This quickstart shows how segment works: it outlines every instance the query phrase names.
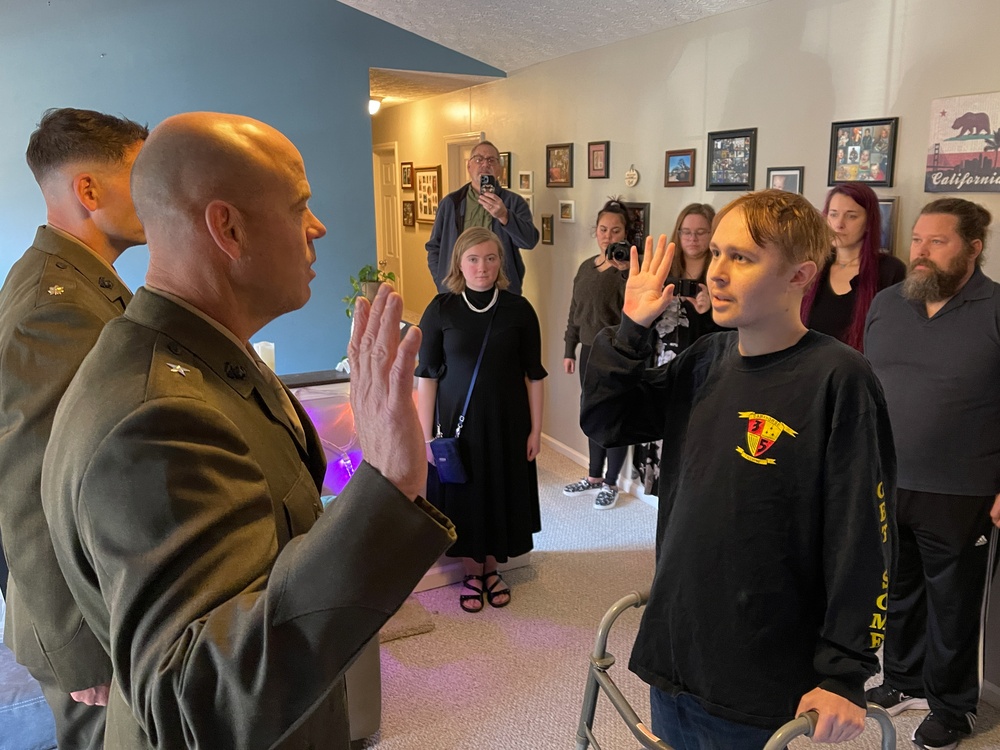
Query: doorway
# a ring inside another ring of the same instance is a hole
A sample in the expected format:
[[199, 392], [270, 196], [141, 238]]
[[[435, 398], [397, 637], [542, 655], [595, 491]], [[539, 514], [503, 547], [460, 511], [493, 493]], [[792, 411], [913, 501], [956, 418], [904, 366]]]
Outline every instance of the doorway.
[[466, 165], [473, 149], [485, 139], [485, 132], [479, 131], [449, 135], [444, 138], [447, 150], [448, 172], [448, 186], [446, 192], [452, 192], [457, 189], [468, 180]]
[[399, 186], [399, 170], [396, 142], [377, 144], [373, 145], [373, 170], [377, 265], [380, 271], [394, 274], [396, 280], [394, 285], [398, 293], [404, 295], [404, 283], [401, 258], [401, 218]]

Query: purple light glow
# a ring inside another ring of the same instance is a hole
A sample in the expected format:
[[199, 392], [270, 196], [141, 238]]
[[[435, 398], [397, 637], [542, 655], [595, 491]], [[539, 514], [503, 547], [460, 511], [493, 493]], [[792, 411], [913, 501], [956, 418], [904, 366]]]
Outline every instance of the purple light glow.
[[326, 451], [328, 463], [324, 480], [324, 494], [331, 494], [336, 495], [340, 493], [362, 461], [362, 453], [360, 449], [355, 449], [346, 454], [332, 455], [330, 450]]

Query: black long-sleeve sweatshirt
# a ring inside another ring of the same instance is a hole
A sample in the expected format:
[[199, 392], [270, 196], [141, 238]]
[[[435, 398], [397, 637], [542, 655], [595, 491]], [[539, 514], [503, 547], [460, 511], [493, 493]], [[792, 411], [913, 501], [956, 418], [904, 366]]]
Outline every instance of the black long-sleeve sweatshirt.
[[710, 713], [733, 721], [770, 728], [791, 719], [802, 695], [819, 686], [864, 706], [863, 686], [877, 666], [875, 652], [883, 640], [888, 577], [895, 545], [894, 506], [896, 471], [891, 429], [880, 385], [861, 355], [832, 338], [810, 331], [789, 349], [761, 356], [740, 356], [736, 331], [705, 336], [664, 368], [647, 369], [649, 332], [625, 317], [619, 329], [605, 329], [595, 340], [585, 380], [581, 425], [586, 434], [606, 447], [663, 439], [655, 577], [629, 665], [646, 682], [670, 693], [692, 693]]

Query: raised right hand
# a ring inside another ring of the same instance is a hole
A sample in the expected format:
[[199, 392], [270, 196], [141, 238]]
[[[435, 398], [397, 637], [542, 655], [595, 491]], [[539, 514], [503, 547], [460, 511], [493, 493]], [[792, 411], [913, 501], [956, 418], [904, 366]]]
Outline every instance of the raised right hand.
[[673, 243], [667, 244], [667, 235], [660, 235], [654, 253], [652, 247], [652, 235], [646, 238], [645, 251], [641, 267], [638, 260], [638, 252], [635, 246], [631, 247], [630, 273], [625, 287], [623, 313], [641, 326], [648, 327], [663, 313], [674, 297], [674, 285], [663, 287], [673, 261], [675, 247]]
[[403, 306], [402, 298], [387, 284], [382, 284], [372, 304], [359, 295], [355, 304], [354, 327], [348, 349], [351, 372], [350, 400], [360, 444], [366, 461], [413, 501], [422, 491], [426, 483], [427, 464], [423, 433], [413, 398], [414, 371], [421, 338], [419, 328], [411, 327], [401, 341], [399, 333]]

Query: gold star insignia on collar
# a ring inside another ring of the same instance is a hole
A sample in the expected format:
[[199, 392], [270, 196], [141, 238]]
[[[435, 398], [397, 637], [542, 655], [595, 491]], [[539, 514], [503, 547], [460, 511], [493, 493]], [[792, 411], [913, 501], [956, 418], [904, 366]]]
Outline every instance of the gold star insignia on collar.
[[179, 364], [166, 363], [172, 373], [180, 374], [182, 376], [186, 376], [189, 371], [189, 368], [186, 368]]
[[47, 291], [49, 295], [59, 295], [63, 294], [65, 290], [63, 286], [59, 285], [54, 285], [49, 287]]

